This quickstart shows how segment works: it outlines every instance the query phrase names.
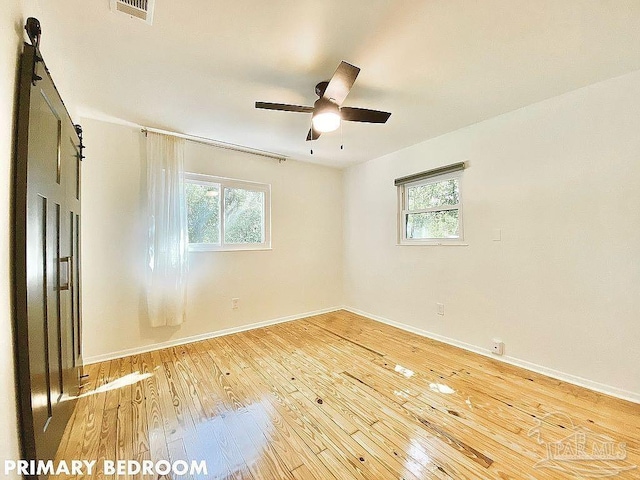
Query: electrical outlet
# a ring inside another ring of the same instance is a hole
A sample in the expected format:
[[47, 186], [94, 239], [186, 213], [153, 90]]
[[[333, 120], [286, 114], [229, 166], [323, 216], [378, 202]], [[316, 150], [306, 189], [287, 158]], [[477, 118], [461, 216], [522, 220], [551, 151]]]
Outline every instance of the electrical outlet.
[[239, 298], [232, 298], [232, 302], [231, 300], [232, 305], [232, 309], [234, 309], [234, 310], [239, 308]]
[[442, 303], [437, 303], [436, 306], [437, 307], [436, 312], [439, 315], [444, 316], [445, 313], [444, 308], [444, 304]]
[[503, 355], [504, 351], [504, 344], [501, 340], [497, 339], [493, 339], [492, 342], [492, 353], [496, 355]]

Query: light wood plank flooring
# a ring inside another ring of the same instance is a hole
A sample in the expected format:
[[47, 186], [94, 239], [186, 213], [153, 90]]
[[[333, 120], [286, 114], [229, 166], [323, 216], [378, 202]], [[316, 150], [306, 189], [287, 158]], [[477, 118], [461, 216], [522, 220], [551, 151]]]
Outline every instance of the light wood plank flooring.
[[[343, 311], [88, 366], [88, 378], [58, 453], [58, 459], [116, 460], [207, 460], [208, 478], [270, 479], [520, 479], [591, 478], [594, 471], [608, 478], [640, 478], [640, 444], [640, 406], [555, 380], [419, 336]], [[568, 455], [582, 444], [586, 455], [603, 452], [607, 458], [569, 461]], [[107, 478], [98, 470], [96, 478]]]

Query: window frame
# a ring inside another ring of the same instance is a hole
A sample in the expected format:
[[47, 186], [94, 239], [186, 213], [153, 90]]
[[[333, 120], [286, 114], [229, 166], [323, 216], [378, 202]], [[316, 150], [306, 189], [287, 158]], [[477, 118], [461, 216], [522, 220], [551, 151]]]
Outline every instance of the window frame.
[[[399, 185], [397, 186], [398, 198], [398, 245], [467, 245], [464, 241], [463, 202], [463, 170], [434, 176]], [[455, 238], [439, 238], [411, 239], [406, 236], [407, 229], [406, 228], [407, 215], [412, 214], [444, 211], [449, 210], [458, 210], [458, 229], [459, 235]], [[408, 189], [411, 187], [438, 183], [455, 178], [458, 182], [459, 202], [457, 205], [443, 205], [426, 209], [408, 210]]]
[[[206, 186], [215, 186], [219, 188], [220, 194], [219, 209], [220, 229], [220, 243], [188, 243], [188, 249], [190, 252], [221, 251], [271, 250], [271, 185], [252, 181], [241, 180], [189, 172], [185, 172], [184, 177], [185, 186], [188, 183]], [[224, 241], [225, 227], [225, 221], [224, 217], [225, 207], [225, 188], [233, 188], [242, 189], [250, 191], [261, 192], [264, 194], [263, 216], [263, 242], [259, 243], [227, 243]]]

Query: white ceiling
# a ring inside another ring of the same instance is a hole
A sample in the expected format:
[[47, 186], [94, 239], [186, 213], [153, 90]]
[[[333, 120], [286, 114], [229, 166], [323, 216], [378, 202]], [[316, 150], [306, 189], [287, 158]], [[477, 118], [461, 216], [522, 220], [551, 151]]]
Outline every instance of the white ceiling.
[[[153, 25], [109, 11], [109, 0], [36, 0], [43, 31], [41, 50], [66, 101], [77, 115], [114, 119], [221, 140], [333, 166], [345, 166], [373, 158], [462, 127], [595, 82], [640, 69], [640, 0], [437, 0], [157, 0]], [[340, 131], [323, 135], [314, 145], [313, 157], [305, 140], [310, 115], [254, 109], [255, 100], [313, 105], [315, 83], [329, 78], [342, 59], [363, 69], [344, 105], [392, 111], [387, 125], [344, 123], [344, 150], [340, 151]]]

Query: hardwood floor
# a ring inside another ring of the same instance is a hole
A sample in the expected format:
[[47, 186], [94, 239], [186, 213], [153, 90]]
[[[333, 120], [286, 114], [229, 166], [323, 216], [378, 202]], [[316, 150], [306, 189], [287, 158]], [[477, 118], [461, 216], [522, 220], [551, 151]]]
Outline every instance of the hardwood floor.
[[[96, 478], [109, 478], [100, 469], [103, 460], [207, 460], [208, 478], [259, 479], [522, 479], [589, 478], [597, 475], [608, 478], [640, 478], [640, 429], [640, 406], [546, 377], [428, 339], [343, 311], [88, 366], [88, 379], [58, 453], [58, 460], [98, 460]], [[579, 460], [568, 459], [577, 446]], [[602, 457], [586, 459], [580, 454], [592, 455], [594, 451]], [[624, 451], [625, 459], [615, 459]]]

